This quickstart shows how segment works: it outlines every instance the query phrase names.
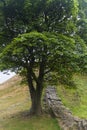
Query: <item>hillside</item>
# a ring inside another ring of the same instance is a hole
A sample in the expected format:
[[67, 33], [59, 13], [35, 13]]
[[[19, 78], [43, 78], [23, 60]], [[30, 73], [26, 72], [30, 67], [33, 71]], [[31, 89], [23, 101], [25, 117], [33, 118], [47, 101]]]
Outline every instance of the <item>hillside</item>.
[[[6, 82], [0, 85], [0, 130], [38, 130], [60, 130], [59, 125], [58, 127], [58, 122], [54, 119], [47, 115], [43, 115], [40, 117], [34, 117], [32, 118], [27, 116], [27, 114], [29, 110], [31, 104], [28, 87], [26, 85], [22, 84], [21, 83], [22, 78], [17, 75], [15, 76]], [[74, 75], [73, 80], [74, 80], [76, 84], [76, 88], [72, 88], [68, 86], [60, 85], [57, 86], [57, 90], [58, 94], [61, 98], [65, 106], [67, 106], [71, 110], [74, 115], [82, 118], [86, 118], [87, 120], [87, 76], [83, 75]], [[49, 124], [51, 125], [48, 125]]]
[[28, 110], [29, 112], [30, 105], [31, 103], [29, 94], [28, 89], [29, 88], [25, 85], [21, 84], [21, 80], [22, 80], [19, 76], [15, 76], [6, 82], [0, 85], [0, 130], [60, 130], [60, 129], [56, 120], [57, 119], [52, 119], [51, 117], [47, 115], [43, 115], [40, 117], [35, 117], [31, 118], [27, 116]]
[[70, 109], [75, 116], [79, 116], [78, 117], [87, 119], [87, 75], [83, 75], [78, 74], [74, 75], [73, 79], [76, 85], [76, 87], [73, 87], [75, 88], [69, 86], [59, 85], [57, 86], [57, 90], [58, 94], [61, 98], [63, 102], [63, 103], [66, 107], [70, 108]]

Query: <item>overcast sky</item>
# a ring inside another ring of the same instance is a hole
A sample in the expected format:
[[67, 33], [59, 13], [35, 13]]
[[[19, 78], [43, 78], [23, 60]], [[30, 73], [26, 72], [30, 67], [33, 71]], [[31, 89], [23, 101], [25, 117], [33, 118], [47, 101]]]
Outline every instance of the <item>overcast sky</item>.
[[4, 83], [6, 81], [15, 75], [15, 74], [16, 73], [12, 72], [9, 71], [7, 75], [5, 72], [0, 72], [0, 84]]

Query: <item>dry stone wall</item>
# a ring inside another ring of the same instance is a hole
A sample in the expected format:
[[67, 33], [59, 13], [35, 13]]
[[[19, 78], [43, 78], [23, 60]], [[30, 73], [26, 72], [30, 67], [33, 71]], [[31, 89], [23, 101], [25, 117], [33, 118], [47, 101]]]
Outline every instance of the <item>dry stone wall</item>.
[[81, 119], [78, 118], [73, 116], [70, 110], [64, 106], [61, 100], [58, 96], [56, 92], [56, 91], [55, 87], [49, 86], [48, 86], [46, 90], [45, 96], [44, 99], [44, 103], [46, 107], [47, 108], [48, 108], [51, 113], [56, 117], [62, 129], [63, 130], [87, 130], [87, 120]]

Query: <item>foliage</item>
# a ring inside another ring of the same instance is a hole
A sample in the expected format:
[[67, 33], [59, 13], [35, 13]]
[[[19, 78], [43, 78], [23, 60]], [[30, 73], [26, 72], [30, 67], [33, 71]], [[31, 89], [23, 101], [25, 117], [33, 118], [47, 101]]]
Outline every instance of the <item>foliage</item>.
[[78, 33], [81, 38], [87, 43], [87, 0], [79, 0], [79, 9], [78, 20], [77, 24], [78, 28]]
[[2, 64], [0, 65], [2, 69], [11, 69], [11, 68], [15, 71], [21, 71], [25, 69], [25, 71], [26, 73], [31, 65], [32, 69], [32, 79], [36, 82], [39, 76], [40, 72], [36, 72], [41, 70], [38, 69], [41, 67], [41, 63], [43, 64], [44, 70], [43, 75], [46, 75], [46, 79], [49, 76], [48, 80], [50, 77], [51, 76], [47, 74], [51, 71], [57, 73], [59, 79], [63, 78], [62, 79], [62, 81], [60, 79], [61, 83], [65, 79], [65, 83], [68, 79], [72, 79], [71, 78], [72, 73], [76, 71], [78, 66], [77, 65], [77, 57], [78, 56], [74, 51], [76, 47], [75, 40], [69, 37], [60, 34], [46, 33], [48, 32], [41, 33], [35, 32], [31, 32], [29, 33], [28, 33], [20, 35], [16, 38], [10, 43], [7, 46], [1, 54], [0, 56], [2, 60]]
[[[1, 30], [1, 35], [6, 38], [6, 36], [8, 41], [19, 34], [32, 31], [33, 30], [40, 31], [38, 32], [49, 31], [54, 31], [69, 35], [72, 34], [75, 28], [74, 23], [78, 11], [78, 7], [77, 0], [56, 0], [20, 0], [1, 0], [0, 4], [1, 8], [0, 22]], [[21, 1], [21, 5], [20, 3]]]

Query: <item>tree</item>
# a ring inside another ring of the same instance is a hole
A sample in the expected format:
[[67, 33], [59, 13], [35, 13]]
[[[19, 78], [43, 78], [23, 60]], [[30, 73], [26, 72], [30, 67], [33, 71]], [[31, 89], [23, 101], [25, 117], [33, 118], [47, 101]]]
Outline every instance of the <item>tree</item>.
[[[27, 80], [30, 92], [32, 104], [30, 113], [35, 114], [40, 114], [42, 109], [41, 108], [41, 98], [44, 86], [45, 79], [51, 75], [51, 74], [55, 73], [58, 78], [58, 79], [62, 79], [59, 81], [63, 81], [63, 78], [66, 83], [67, 79], [71, 79], [73, 73], [79, 69], [79, 64], [78, 66], [77, 60], [79, 59], [79, 55], [82, 55], [84, 52], [82, 45], [81, 47], [82, 53], [80, 54], [75, 42], [75, 41], [72, 36], [73, 36], [76, 28], [75, 26], [76, 18], [78, 10], [77, 5], [78, 5], [77, 0], [28, 0], [30, 1], [25, 0], [21, 0], [21, 8], [20, 5], [20, 1], [18, 0], [12, 0], [6, 1], [2, 0], [3, 4], [0, 5], [4, 8], [1, 9], [2, 13], [4, 17], [2, 18], [5, 23], [0, 25], [2, 27], [1, 36], [2, 41], [0, 47], [1, 47], [0, 58], [0, 67], [2, 70], [9, 69], [19, 72], [23, 71]], [[6, 43], [4, 40], [2, 39], [6, 39]], [[9, 12], [12, 11], [12, 14]]]
[[78, 28], [77, 34], [79, 34], [79, 35], [85, 42], [86, 44], [87, 42], [87, 0], [79, 0], [79, 7], [78, 20], [77, 24]]
[[78, 5], [77, 0], [56, 0], [8, 0], [1, 0], [0, 4], [1, 6], [1, 10], [0, 25], [2, 29], [1, 28], [0, 34], [6, 39], [7, 36], [7, 41], [11, 40], [19, 34], [20, 34], [32, 31], [32, 30], [36, 30], [40, 32], [47, 31], [57, 32], [69, 35], [72, 34], [75, 28], [74, 24], [78, 10], [77, 5]]
[[[79, 42], [77, 42], [78, 44], [78, 46], [77, 44], [80, 53], [81, 53], [80, 48], [81, 48], [79, 44], [80, 42], [81, 44], [82, 39], [83, 41], [86, 45], [87, 47], [87, 0], [80, 0], [78, 1], [79, 3], [79, 9], [77, 19], [77, 30], [76, 34], [79, 35]], [[82, 54], [79, 60], [81, 61], [79, 63], [81, 68], [83, 68], [82, 71], [82, 73], [87, 73], [87, 54], [83, 55]]]
[[[2, 68], [4, 68], [8, 69], [12, 67], [13, 70], [18, 69], [19, 69], [19, 71], [25, 70], [26, 74], [26, 79], [27, 79], [30, 92], [31, 95], [32, 105], [31, 113], [37, 113], [35, 114], [41, 113], [41, 97], [43, 88], [44, 78], [50, 71], [53, 72], [58, 71], [59, 74], [57, 75], [60, 75], [68, 71], [68, 73], [74, 70], [75, 70], [75, 61], [73, 66], [73, 60], [75, 60], [75, 58], [73, 52], [75, 45], [74, 40], [65, 36], [61, 35], [56, 35], [49, 33], [29, 32], [31, 33], [27, 33], [20, 35], [16, 38], [8, 45], [6, 47], [0, 57], [2, 60]], [[65, 78], [67, 74], [64, 74]]]

